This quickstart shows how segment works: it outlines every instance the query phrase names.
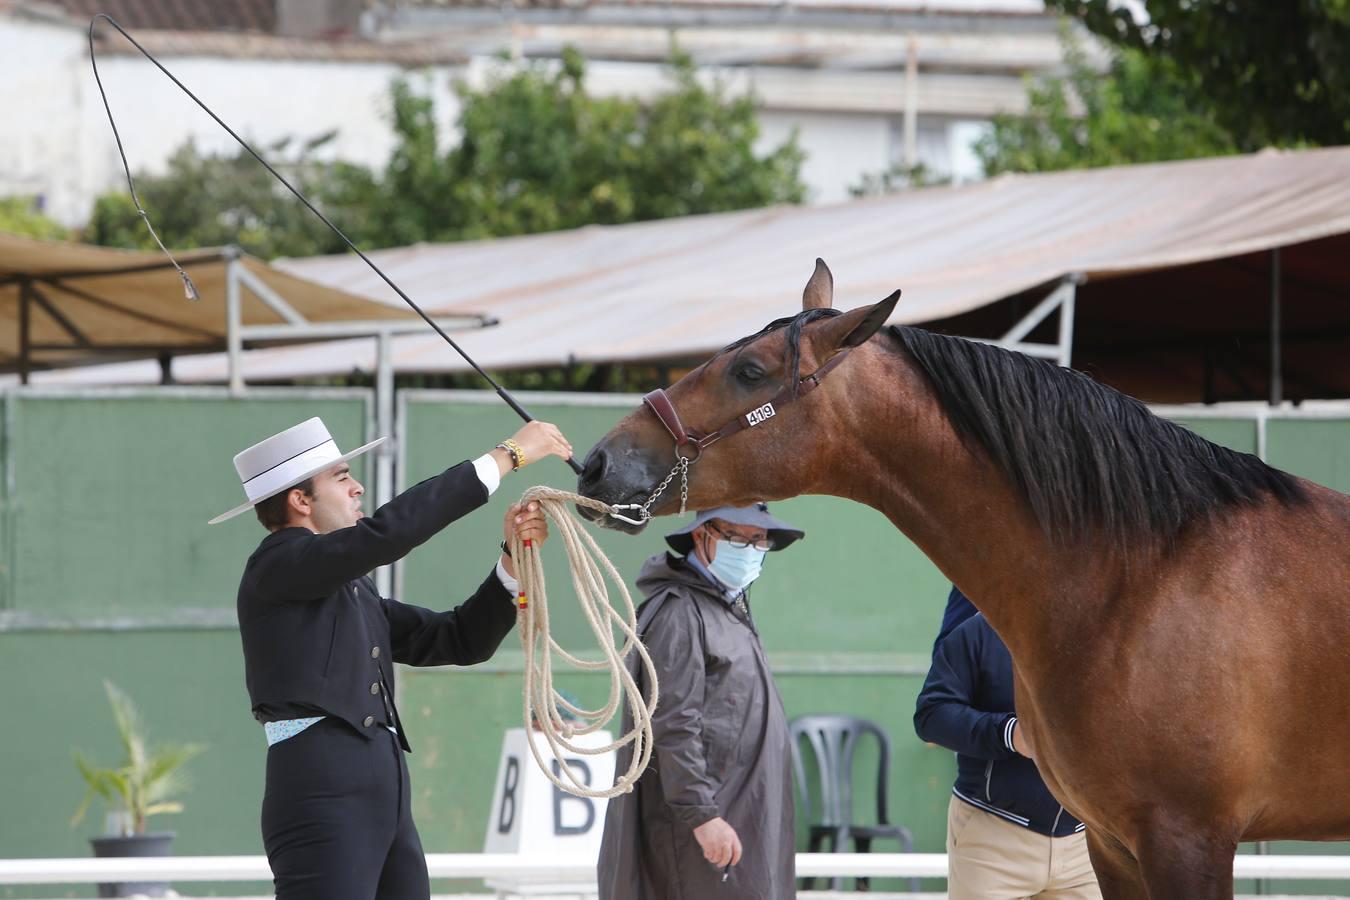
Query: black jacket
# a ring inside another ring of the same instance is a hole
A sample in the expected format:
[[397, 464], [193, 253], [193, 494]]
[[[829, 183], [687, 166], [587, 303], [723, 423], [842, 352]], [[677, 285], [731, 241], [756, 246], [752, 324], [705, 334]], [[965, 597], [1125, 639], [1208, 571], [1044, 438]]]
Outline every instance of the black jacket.
[[982, 615], [978, 614], [959, 624], [936, 648], [933, 663], [918, 700], [914, 721], [919, 738], [957, 752], [958, 774], [953, 793], [962, 800], [995, 815], [1045, 835], [1061, 837], [1083, 830], [1083, 825], [1060, 805], [1049, 791], [1031, 759], [1020, 756], [1011, 747], [1011, 722], [1014, 718], [1013, 675], [1009, 651]]
[[466, 602], [452, 611], [439, 613], [380, 597], [367, 572], [398, 560], [452, 522], [487, 502], [488, 494], [471, 463], [465, 462], [418, 484], [351, 527], [320, 535], [300, 527], [271, 532], [247, 561], [239, 589], [237, 607], [244, 655], [246, 683], [255, 719], [269, 721], [319, 714], [337, 716], [368, 737], [382, 724], [395, 725], [405, 751], [409, 748], [393, 702], [396, 663], [418, 666], [475, 664], [490, 658], [517, 619], [512, 597], [492, 572]]

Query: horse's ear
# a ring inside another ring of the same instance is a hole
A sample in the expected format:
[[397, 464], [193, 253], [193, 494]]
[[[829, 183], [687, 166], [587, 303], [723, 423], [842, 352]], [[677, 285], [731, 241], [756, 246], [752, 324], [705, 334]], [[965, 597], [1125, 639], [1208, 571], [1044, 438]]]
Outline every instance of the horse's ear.
[[857, 346], [867, 341], [883, 326], [891, 314], [902, 292], [897, 290], [885, 299], [869, 307], [861, 307], [823, 321], [817, 332], [820, 343], [816, 345], [821, 362], [843, 349]]
[[818, 308], [831, 308], [833, 297], [833, 281], [832, 274], [822, 258], [816, 258], [814, 271], [803, 292], [802, 305], [803, 310]]

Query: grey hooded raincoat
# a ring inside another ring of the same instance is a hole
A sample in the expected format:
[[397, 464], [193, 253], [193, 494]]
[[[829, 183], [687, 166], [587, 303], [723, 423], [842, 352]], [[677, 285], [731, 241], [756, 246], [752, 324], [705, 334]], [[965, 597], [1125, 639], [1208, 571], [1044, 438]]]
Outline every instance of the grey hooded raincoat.
[[[659, 678], [659, 703], [653, 722], [655, 747], [651, 764], [633, 792], [609, 800], [598, 870], [600, 900], [783, 900], [794, 896], [794, 816], [789, 742], [784, 710], [755, 627], [712, 582], [677, 555], [662, 554], [647, 560], [637, 584], [647, 599], [639, 611], [639, 627]], [[705, 860], [692, 829], [720, 815], [736, 830], [744, 850], [741, 862], [724, 874]], [[617, 771], [628, 767], [631, 749], [623, 749], [617, 761]], [[625, 709], [623, 732], [632, 728], [631, 713]], [[635, 675], [639, 665], [635, 653], [628, 660]]]

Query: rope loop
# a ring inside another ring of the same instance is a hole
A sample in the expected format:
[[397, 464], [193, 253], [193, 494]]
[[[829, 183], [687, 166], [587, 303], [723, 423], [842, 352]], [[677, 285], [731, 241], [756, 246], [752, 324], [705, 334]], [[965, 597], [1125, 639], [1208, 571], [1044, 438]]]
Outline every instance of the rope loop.
[[[648, 765], [653, 749], [652, 716], [658, 701], [658, 679], [651, 658], [637, 635], [636, 610], [624, 579], [567, 506], [576, 504], [609, 514], [609, 505], [572, 493], [538, 485], [525, 491], [520, 503], [538, 503], [566, 551], [574, 588], [583, 612], [604, 658], [596, 660], [577, 657], [560, 646], [550, 634], [548, 603], [540, 549], [513, 536], [510, 543], [520, 588], [517, 604], [518, 625], [525, 656], [524, 719], [532, 755], [541, 770], [557, 788], [579, 797], [607, 798], [630, 792]], [[554, 688], [553, 663], [554, 653], [572, 667], [585, 671], [609, 671], [610, 689], [606, 704], [589, 710], [571, 702]], [[602, 755], [632, 744], [633, 752], [627, 771], [617, 774], [611, 788], [596, 788], [585, 784], [566, 762], [565, 755]], [[625, 699], [633, 716], [633, 728], [606, 746], [579, 747], [573, 739], [602, 730], [620, 711]], [[632, 651], [638, 654], [649, 696], [645, 697], [625, 662]], [[532, 727], [543, 735], [557, 766], [547, 766], [531, 732]], [[611, 601], [606, 579], [617, 587], [623, 603], [618, 610]], [[622, 647], [615, 647], [614, 628], [622, 634]], [[564, 710], [580, 722], [564, 720]]]

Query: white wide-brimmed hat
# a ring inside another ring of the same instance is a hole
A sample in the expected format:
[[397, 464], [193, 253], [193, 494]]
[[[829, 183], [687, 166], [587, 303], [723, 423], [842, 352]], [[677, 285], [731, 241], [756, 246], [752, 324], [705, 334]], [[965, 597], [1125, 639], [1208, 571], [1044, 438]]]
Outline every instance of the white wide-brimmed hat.
[[339, 463], [353, 458], [385, 442], [388, 438], [382, 437], [345, 454], [341, 452], [320, 418], [314, 417], [251, 446], [234, 457], [234, 464], [248, 498], [245, 503], [210, 520], [207, 524], [216, 524], [232, 518], [250, 509], [259, 503]]

